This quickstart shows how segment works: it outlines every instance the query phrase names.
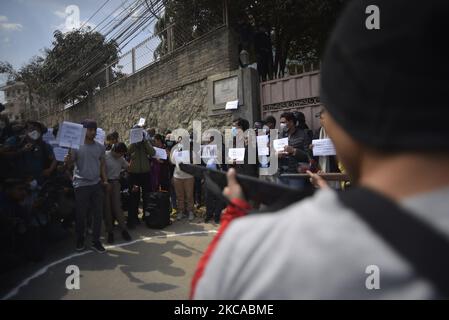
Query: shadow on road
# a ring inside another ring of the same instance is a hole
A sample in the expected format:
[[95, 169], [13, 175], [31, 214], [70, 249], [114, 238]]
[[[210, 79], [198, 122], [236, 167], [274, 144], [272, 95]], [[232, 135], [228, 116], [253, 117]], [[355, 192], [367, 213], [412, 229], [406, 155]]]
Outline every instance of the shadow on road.
[[[163, 230], [148, 229], [142, 225], [131, 232], [133, 239], [146, 238], [150, 239], [122, 246], [110, 248], [104, 255], [93, 252], [87, 252], [81, 256], [75, 257], [49, 268], [41, 275], [30, 281], [28, 285], [22, 288], [14, 299], [60, 299], [66, 297], [69, 292], [64, 285], [67, 275], [65, 271], [66, 266], [72, 264], [77, 265], [81, 271], [81, 283], [89, 278], [89, 288], [97, 286], [104, 290], [110, 289], [117, 290], [123, 283], [124, 289], [129, 290], [136, 287], [152, 293], [158, 293], [173, 290], [179, 287], [178, 282], [182, 283], [184, 287], [190, 283], [190, 279], [198, 259], [211, 239], [210, 234], [200, 234], [182, 237], [183, 239], [195, 237], [195, 241], [179, 240], [180, 238], [172, 238], [171, 234], [176, 233], [200, 232], [212, 229], [210, 225], [182, 221], [175, 222]], [[64, 255], [50, 256], [46, 261], [34, 266], [33, 270], [27, 269], [27, 274], [17, 275], [20, 269], [13, 275], [17, 280], [14, 286], [10, 287], [8, 291], [19, 284], [25, 278], [52, 262], [75, 253], [69, 245]], [[202, 245], [192, 245], [184, 242], [188, 241]], [[121, 296], [118, 292], [117, 297], [127, 299], [126, 295]], [[188, 272], [184, 264], [188, 261]], [[172, 281], [166, 282], [167, 277]], [[118, 240], [116, 244], [121, 244]]]

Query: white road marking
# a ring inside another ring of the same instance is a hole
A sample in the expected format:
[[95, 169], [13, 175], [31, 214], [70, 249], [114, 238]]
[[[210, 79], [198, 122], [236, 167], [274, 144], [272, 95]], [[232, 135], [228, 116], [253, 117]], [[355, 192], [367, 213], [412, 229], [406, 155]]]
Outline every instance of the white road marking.
[[[94, 252], [93, 250], [88, 250], [83, 252], [72, 254], [59, 260], [53, 262], [38, 270], [32, 275], [24, 280], [16, 287], [3, 297], [2, 300], [8, 300], [17, 295], [20, 289], [28, 285], [30, 281], [40, 276], [45, 274], [49, 268], [76, 257], [82, 256]], [[108, 249], [118, 248], [128, 246], [139, 242], [153, 240], [151, 239], [165, 238], [169, 238], [179, 236], [185, 236], [203, 234], [217, 233], [217, 230], [210, 230], [208, 231], [198, 231], [188, 232], [176, 234], [177, 233], [151, 237], [145, 237], [134, 240], [130, 242], [127, 242], [115, 245], [106, 246], [105, 248]]]

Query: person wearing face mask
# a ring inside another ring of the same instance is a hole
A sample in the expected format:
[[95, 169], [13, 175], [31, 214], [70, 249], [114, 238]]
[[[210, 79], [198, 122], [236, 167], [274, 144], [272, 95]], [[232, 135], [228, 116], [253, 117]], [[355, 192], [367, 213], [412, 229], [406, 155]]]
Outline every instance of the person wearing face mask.
[[29, 177], [33, 180], [36, 180], [40, 186], [46, 178], [50, 177], [56, 168], [57, 162], [53, 153], [52, 147], [44, 141], [43, 142], [42, 135], [48, 130], [45, 126], [38, 122], [31, 121], [25, 124], [25, 136], [20, 145], [19, 149], [16, 154], [15, 162], [21, 177]]
[[[176, 215], [177, 211], [177, 203], [176, 194], [174, 186], [174, 180], [173, 178], [175, 166], [169, 161], [168, 165], [168, 169], [169, 187], [170, 195], [171, 209], [172, 215]], [[175, 139], [172, 135], [172, 131], [167, 129], [166, 134], [165, 141], [166, 149], [169, 155], [176, 142]]]
[[[254, 128], [256, 132], [256, 135], [260, 136], [267, 135], [268, 137], [268, 141], [270, 141], [270, 128], [274, 128], [276, 122], [275, 118], [271, 116], [266, 118], [269, 120], [270, 127], [269, 126], [266, 121], [255, 121]], [[258, 161], [259, 172], [270, 166], [270, 154], [266, 155], [258, 155], [257, 159]], [[276, 182], [276, 175], [263, 175], [259, 174], [259, 178], [266, 181], [272, 182]], [[269, 148], [269, 144], [265, 147]]]
[[[297, 169], [299, 162], [309, 162], [309, 156], [307, 151], [311, 142], [310, 138], [306, 131], [296, 126], [296, 120], [293, 113], [289, 112], [283, 112], [280, 117], [280, 133], [281, 137], [288, 138], [288, 146], [285, 146], [284, 151], [279, 153], [279, 169], [280, 173], [297, 173]], [[295, 187], [302, 187], [304, 184], [304, 180], [300, 179], [294, 179], [284, 178], [280, 177], [280, 182], [287, 185]]]
[[233, 147], [238, 148], [245, 147], [245, 154], [243, 164], [234, 163], [229, 166], [235, 168], [238, 173], [255, 177], [258, 177], [258, 169], [257, 148], [255, 144], [251, 146], [256, 153], [256, 163], [252, 164], [249, 163], [249, 153], [248, 155], [249, 142], [247, 132], [249, 128], [249, 124], [248, 120], [242, 118], [238, 118], [232, 122], [231, 132], [233, 140]]
[[193, 152], [190, 142], [186, 141], [183, 145], [182, 136], [178, 136], [178, 143], [174, 147], [177, 152], [173, 152], [171, 156], [171, 163], [175, 165], [173, 176], [173, 183], [176, 194], [177, 204], [177, 220], [179, 221], [187, 215], [190, 222], [194, 219], [194, 177], [180, 169], [179, 164], [183, 160], [179, 158], [181, 156], [180, 152], [189, 151], [190, 163], [193, 163], [193, 160], [196, 155]]

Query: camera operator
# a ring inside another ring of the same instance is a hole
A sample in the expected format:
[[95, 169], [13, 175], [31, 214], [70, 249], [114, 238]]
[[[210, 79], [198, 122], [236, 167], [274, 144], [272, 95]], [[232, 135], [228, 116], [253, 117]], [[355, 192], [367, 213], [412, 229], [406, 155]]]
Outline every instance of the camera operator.
[[[290, 205], [272, 214], [255, 215], [239, 218], [250, 209], [233, 170], [228, 173], [228, 183], [223, 192], [234, 205], [227, 207], [222, 219], [229, 227], [222, 226], [201, 260], [193, 281], [192, 297], [199, 299], [444, 299], [449, 297], [448, 260], [449, 219], [448, 210], [449, 188], [449, 108], [448, 47], [444, 41], [435, 41], [445, 38], [449, 13], [449, 4], [445, 1], [430, 0], [415, 6], [404, 0], [391, 1], [381, 0], [375, 1], [382, 11], [382, 29], [373, 31], [364, 26], [365, 10], [371, 1], [350, 1], [331, 35], [323, 60], [320, 94], [326, 111], [322, 116], [323, 125], [333, 142], [339, 158], [354, 183], [350, 190], [339, 193], [331, 188], [322, 188], [311, 197]], [[418, 60], [432, 63], [419, 74], [426, 82], [416, 81], [415, 65]]]

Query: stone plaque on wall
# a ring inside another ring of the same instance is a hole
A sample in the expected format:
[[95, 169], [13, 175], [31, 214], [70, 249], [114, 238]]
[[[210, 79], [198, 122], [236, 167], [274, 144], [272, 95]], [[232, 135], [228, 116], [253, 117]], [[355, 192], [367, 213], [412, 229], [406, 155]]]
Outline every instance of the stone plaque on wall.
[[[239, 117], [246, 118], [251, 124], [256, 119], [260, 119], [260, 88], [257, 71], [251, 68], [243, 68], [211, 76], [207, 78], [208, 88], [208, 116], [217, 117], [225, 115], [232, 115], [233, 118]], [[238, 104], [236, 109], [226, 109], [226, 103], [238, 100]]]
[[214, 104], [217, 105], [225, 103], [229, 101], [233, 101], [238, 99], [238, 76], [234, 76], [232, 77], [226, 78], [213, 82], [213, 94]]

